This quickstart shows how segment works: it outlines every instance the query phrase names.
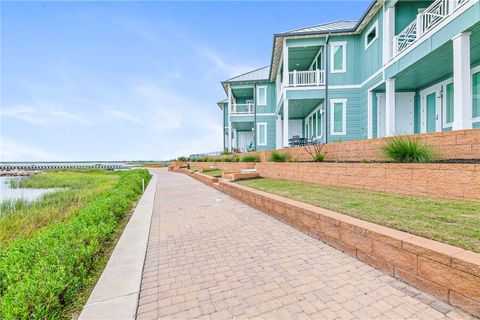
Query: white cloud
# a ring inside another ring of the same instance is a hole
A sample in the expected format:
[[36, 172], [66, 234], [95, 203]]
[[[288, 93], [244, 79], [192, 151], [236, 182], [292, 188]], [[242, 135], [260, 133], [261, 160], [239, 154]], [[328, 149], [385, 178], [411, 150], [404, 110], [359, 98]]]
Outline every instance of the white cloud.
[[3, 137], [0, 140], [0, 160], [3, 161], [50, 161], [62, 159], [58, 155], [43, 149], [37, 147], [22, 143]]
[[104, 113], [108, 116], [112, 118], [115, 118], [134, 123], [141, 124], [143, 123], [143, 121], [137, 117], [128, 113], [127, 113], [120, 111], [111, 109], [109, 110], [105, 110]]
[[37, 112], [35, 108], [26, 106], [15, 106], [17, 107], [7, 108], [2, 108], [0, 111], [0, 117], [10, 117], [22, 120], [27, 122], [31, 124], [41, 124], [45, 122], [45, 119], [39, 117]]
[[85, 117], [81, 115], [76, 114], [64, 111], [58, 111], [52, 110], [51, 109], [50, 114], [56, 117], [73, 122], [90, 126], [93, 125], [92, 122]]

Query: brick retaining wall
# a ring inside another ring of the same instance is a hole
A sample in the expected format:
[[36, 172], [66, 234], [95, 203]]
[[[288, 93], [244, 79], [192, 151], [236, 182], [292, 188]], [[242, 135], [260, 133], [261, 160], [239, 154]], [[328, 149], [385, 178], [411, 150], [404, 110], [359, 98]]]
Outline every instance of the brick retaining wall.
[[407, 164], [365, 163], [283, 163], [263, 162], [256, 164], [257, 172], [263, 177], [328, 185], [349, 187], [396, 193], [444, 198], [467, 199], [480, 200], [480, 164]]
[[224, 181], [219, 180], [220, 190], [278, 219], [363, 261], [388, 274], [434, 295], [475, 315], [480, 316], [480, 254], [410, 234], [371, 223], [328, 210]]
[[[440, 154], [443, 159], [480, 159], [480, 129], [471, 129], [469, 130], [462, 130], [412, 135], [409, 136], [420, 139], [425, 144], [430, 146]], [[343, 161], [348, 160], [352, 161], [371, 160], [386, 160], [380, 148], [389, 138], [379, 138], [373, 139], [351, 141], [332, 143], [326, 144], [323, 150], [327, 152], [326, 160], [339, 160]], [[300, 161], [311, 161], [311, 156], [306, 152], [304, 147], [296, 147], [277, 150], [279, 152], [288, 152], [292, 157], [296, 158]], [[267, 161], [272, 151], [258, 151], [240, 154], [240, 156], [251, 155], [257, 155], [262, 162]], [[230, 156], [217, 156], [212, 158], [232, 157]]]
[[188, 162], [191, 168], [217, 168], [223, 171], [238, 171], [238, 172], [243, 169], [252, 169], [254, 168], [256, 163], [254, 162]]

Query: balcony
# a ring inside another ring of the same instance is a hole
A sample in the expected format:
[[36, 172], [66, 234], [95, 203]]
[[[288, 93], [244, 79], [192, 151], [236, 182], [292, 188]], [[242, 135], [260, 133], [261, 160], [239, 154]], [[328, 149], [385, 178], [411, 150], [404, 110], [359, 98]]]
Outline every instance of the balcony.
[[301, 71], [296, 71], [296, 70], [289, 72], [289, 77], [288, 87], [317, 86], [324, 85], [324, 70], [315, 69], [317, 70]]
[[427, 8], [421, 13], [416, 16], [418, 17], [401, 32], [393, 38], [393, 44], [394, 56], [400, 53], [406, 49], [418, 39], [428, 32], [453, 13], [460, 6], [469, 1], [470, 0], [436, 0]]
[[231, 114], [253, 114], [254, 112], [254, 103], [240, 104], [233, 103], [231, 107]]

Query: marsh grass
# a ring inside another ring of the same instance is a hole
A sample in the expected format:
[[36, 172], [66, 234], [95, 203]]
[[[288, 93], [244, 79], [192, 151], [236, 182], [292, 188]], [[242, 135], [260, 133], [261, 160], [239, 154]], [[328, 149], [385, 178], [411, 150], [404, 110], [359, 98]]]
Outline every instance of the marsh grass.
[[79, 171], [64, 171], [50, 172], [32, 176], [28, 178], [17, 180], [17, 187], [22, 188], [33, 188], [37, 189], [56, 188], [63, 189], [54, 192], [45, 194], [37, 200], [31, 201], [22, 200], [4, 201], [0, 204], [1, 211], [0, 216], [0, 247], [7, 246], [9, 242], [20, 237], [27, 237], [32, 235], [43, 227], [66, 219], [78, 210], [81, 206], [100, 193], [110, 188], [117, 181], [119, 176], [111, 172], [95, 170], [87, 171]]
[[67, 190], [46, 195], [43, 199], [30, 204], [26, 204], [24, 209], [4, 215], [0, 219], [2, 230], [2, 242], [0, 246], [0, 291], [2, 295], [2, 302], [0, 306], [0, 319], [45, 319], [72, 318], [71, 313], [81, 307], [78, 301], [85, 301], [87, 295], [108, 259], [108, 255], [120, 233], [127, 215], [142, 192], [142, 178], [147, 184], [150, 178], [147, 170], [132, 170], [123, 172], [89, 171], [76, 171], [50, 172], [22, 182], [22, 187], [61, 187]]

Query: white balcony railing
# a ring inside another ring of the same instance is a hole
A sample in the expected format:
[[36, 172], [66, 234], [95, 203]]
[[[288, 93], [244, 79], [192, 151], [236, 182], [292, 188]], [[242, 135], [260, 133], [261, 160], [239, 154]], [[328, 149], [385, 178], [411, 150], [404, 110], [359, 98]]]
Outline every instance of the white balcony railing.
[[418, 17], [401, 32], [393, 38], [393, 46], [394, 54], [397, 54], [403, 51], [423, 35], [433, 28], [451, 14], [461, 5], [462, 5], [470, 0], [436, 0], [427, 8], [421, 13], [416, 16]]
[[289, 79], [288, 85], [293, 87], [302, 86], [318, 86], [324, 84], [324, 70], [315, 69], [317, 70], [301, 71], [295, 71], [289, 72]]
[[231, 107], [232, 107], [231, 113], [234, 114], [253, 114], [254, 112], [254, 103], [240, 104], [233, 103]]

